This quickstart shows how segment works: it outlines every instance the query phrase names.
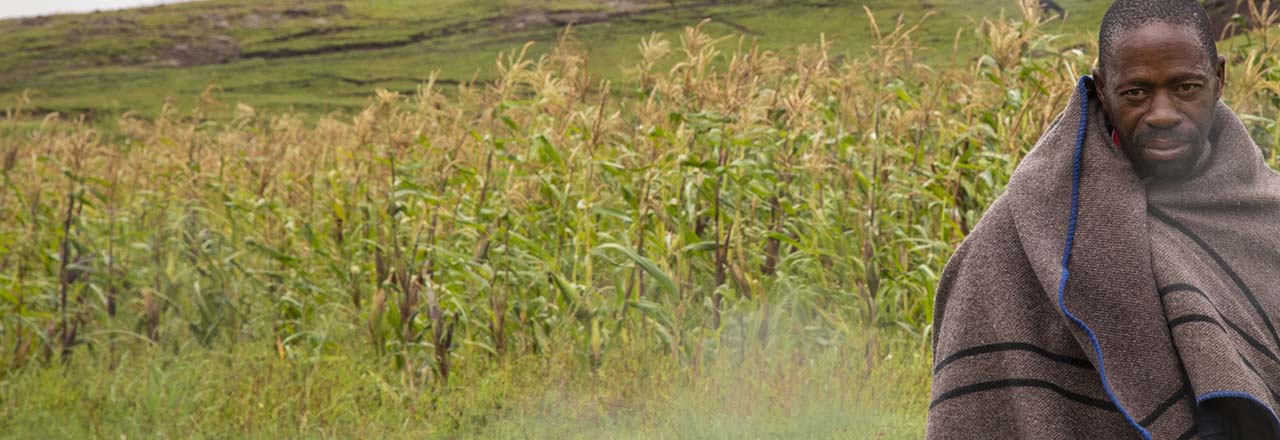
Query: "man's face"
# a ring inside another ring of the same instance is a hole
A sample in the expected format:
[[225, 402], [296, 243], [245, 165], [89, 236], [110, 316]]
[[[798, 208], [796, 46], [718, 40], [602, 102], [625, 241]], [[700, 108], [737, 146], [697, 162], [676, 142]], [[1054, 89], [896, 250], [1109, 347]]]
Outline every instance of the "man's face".
[[1185, 27], [1154, 23], [1130, 32], [1116, 48], [1104, 71], [1095, 72], [1101, 104], [1118, 134], [1123, 148], [1139, 175], [1178, 180], [1188, 177], [1197, 160], [1207, 153], [1210, 147], [1208, 139], [1214, 120], [1214, 108], [1220, 96], [1224, 80], [1224, 59], [1210, 60], [1193, 31]]

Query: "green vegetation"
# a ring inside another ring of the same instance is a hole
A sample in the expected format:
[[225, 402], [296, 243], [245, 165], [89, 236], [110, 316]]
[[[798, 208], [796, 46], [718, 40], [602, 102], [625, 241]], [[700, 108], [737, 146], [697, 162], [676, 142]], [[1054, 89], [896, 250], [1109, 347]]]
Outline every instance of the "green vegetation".
[[[227, 103], [226, 92], [209, 91], [189, 109], [167, 105], [152, 118], [123, 114], [106, 132], [82, 121], [51, 115], [24, 126], [16, 116], [0, 125], [0, 395], [0, 431], [13, 438], [149, 437], [295, 438], [919, 438], [927, 409], [933, 290], [943, 264], [1065, 101], [1094, 52], [1029, 16], [1014, 14], [976, 24], [975, 62], [935, 68], [918, 62], [915, 24], [876, 21], [869, 53], [838, 59], [820, 39], [778, 52], [748, 45], [725, 50], [711, 24], [644, 38], [613, 81], [590, 75], [586, 37], [572, 32], [543, 53], [507, 50], [485, 83], [457, 86], [429, 82], [408, 93], [381, 91], [354, 116], [304, 116]], [[1226, 99], [1244, 118], [1275, 167], [1280, 82], [1274, 36], [1258, 32], [1223, 47], [1232, 67]]]
[[[257, 1], [215, 0], [105, 13], [0, 22], [0, 61], [0, 100], [7, 102], [30, 89], [37, 111], [70, 114], [87, 113], [108, 122], [127, 110], [153, 118], [167, 99], [188, 112], [206, 87], [215, 86], [228, 106], [212, 109], [227, 117], [238, 101], [265, 110], [312, 114], [357, 113], [377, 87], [411, 93], [437, 71], [440, 85], [495, 80], [494, 57], [531, 40], [530, 57], [544, 54], [552, 48], [563, 25], [572, 22], [591, 76], [618, 82], [626, 79], [625, 68], [633, 65], [637, 42], [654, 31], [674, 35], [706, 18], [705, 31], [720, 35], [745, 33], [745, 44], [788, 54], [801, 44], [812, 44], [822, 33], [831, 44], [831, 57], [864, 58], [874, 38], [862, 6], [869, 6], [887, 23], [900, 14], [907, 23], [917, 23], [926, 13], [933, 14], [916, 35], [914, 56], [934, 66], [971, 63], [979, 53], [973, 30], [984, 16], [996, 17], [1003, 9], [1016, 16], [1015, 2], [1007, 0], [760, 0], [724, 3], [692, 0], [592, 0], [492, 1], [430, 0], [429, 6], [420, 1], [346, 1], [263, 4]], [[1066, 0], [1060, 2], [1074, 14], [1066, 22], [1056, 21], [1049, 25], [1068, 35], [1094, 28], [1106, 2]], [[216, 37], [236, 42], [241, 56], [233, 62], [218, 65]], [[730, 38], [717, 45], [723, 50], [735, 50], [738, 39]]]

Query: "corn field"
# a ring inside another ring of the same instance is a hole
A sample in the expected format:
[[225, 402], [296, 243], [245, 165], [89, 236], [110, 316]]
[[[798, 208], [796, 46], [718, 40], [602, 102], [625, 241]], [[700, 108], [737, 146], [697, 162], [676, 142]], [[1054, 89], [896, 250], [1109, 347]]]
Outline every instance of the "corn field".
[[[95, 129], [85, 121], [48, 114], [36, 129], [7, 128], [0, 144], [0, 376], [11, 382], [41, 372], [128, 368], [146, 357], [237, 347], [286, 365], [312, 364], [336, 356], [355, 358], [403, 405], [448, 406], [436, 396], [471, 389], [482, 372], [509, 364], [548, 369], [547, 358], [584, 376], [603, 375], [611, 359], [629, 357], [692, 375], [718, 359], [832, 351], [854, 379], [896, 365], [885, 358], [916, 356], [906, 382], [926, 384], [933, 290], [948, 256], [999, 193], [1018, 162], [1065, 104], [1076, 78], [1090, 72], [1096, 47], [1044, 32], [1034, 9], [986, 22], [956, 38], [979, 38], [984, 56], [943, 69], [916, 63], [915, 24], [867, 15], [878, 41], [865, 57], [834, 57], [824, 39], [785, 53], [758, 50], [746, 37], [711, 35], [694, 26], [677, 35], [654, 35], [641, 41], [626, 82], [594, 80], [570, 30], [545, 56], [528, 56], [528, 46], [511, 50], [497, 59], [498, 79], [481, 84], [423, 83], [413, 95], [380, 91], [360, 114], [319, 118], [265, 114], [241, 103], [230, 120], [206, 117], [209, 107], [223, 105], [212, 86], [192, 113], [168, 107], [154, 120], [123, 115], [114, 129]], [[1274, 167], [1279, 140], [1280, 72], [1274, 37], [1258, 30], [1222, 44], [1230, 69], [1225, 100], [1243, 116]], [[923, 420], [927, 392], [903, 398], [909, 416]], [[30, 102], [17, 102], [9, 110], [10, 121], [22, 118]]]

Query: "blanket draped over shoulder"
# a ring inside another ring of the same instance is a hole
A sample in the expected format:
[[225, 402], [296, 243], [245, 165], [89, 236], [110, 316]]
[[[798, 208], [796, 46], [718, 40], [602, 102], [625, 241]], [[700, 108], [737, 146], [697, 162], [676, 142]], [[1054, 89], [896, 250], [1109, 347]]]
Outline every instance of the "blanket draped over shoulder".
[[1280, 176], [1265, 166], [1261, 152], [1233, 111], [1218, 102], [1210, 152], [1188, 180], [1174, 183], [1139, 178], [1126, 157], [1111, 141], [1090, 78], [1084, 77], [1068, 105], [1015, 170], [1005, 193], [991, 206], [948, 263], [937, 290], [934, 323], [934, 368], [927, 436], [931, 439], [1021, 438], [1038, 439], [1167, 439], [1216, 438], [1221, 429], [1232, 429], [1231, 438], [1276, 438], [1280, 397], [1280, 237]]

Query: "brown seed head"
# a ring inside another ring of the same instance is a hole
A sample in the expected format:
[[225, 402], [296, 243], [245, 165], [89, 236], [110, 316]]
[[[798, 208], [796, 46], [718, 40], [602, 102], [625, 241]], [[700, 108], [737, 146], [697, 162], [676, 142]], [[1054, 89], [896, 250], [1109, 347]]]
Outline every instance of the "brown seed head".
[[8, 149], [5, 153], [3, 160], [2, 167], [0, 167], [0, 174], [6, 174], [16, 166], [17, 158], [18, 148], [15, 146]]

